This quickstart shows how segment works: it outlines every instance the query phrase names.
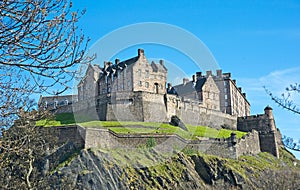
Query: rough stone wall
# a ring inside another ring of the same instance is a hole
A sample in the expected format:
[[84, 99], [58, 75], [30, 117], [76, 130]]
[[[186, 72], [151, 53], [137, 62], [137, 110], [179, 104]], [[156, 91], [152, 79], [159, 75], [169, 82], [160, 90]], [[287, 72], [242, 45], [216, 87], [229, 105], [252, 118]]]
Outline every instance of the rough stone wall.
[[51, 133], [56, 136], [58, 137], [57, 145], [60, 146], [66, 143], [71, 142], [75, 145], [76, 148], [83, 148], [84, 146], [84, 138], [82, 138], [78, 129], [78, 126], [68, 126], [64, 127], [47, 127], [43, 129], [47, 130], [51, 130]]
[[73, 108], [72, 104], [68, 104], [70, 105], [65, 105], [58, 108], [53, 112], [58, 113], [72, 113], [73, 111], [73, 110], [72, 106]]
[[242, 156], [240, 155], [258, 154], [260, 151], [260, 144], [259, 135], [257, 131], [253, 130], [252, 131], [252, 132], [247, 134], [247, 135], [238, 140], [238, 142], [236, 146], [237, 157]]
[[111, 96], [111, 101], [107, 106], [107, 114], [105, 120], [112, 121], [144, 121], [144, 115], [142, 97], [139, 93], [127, 92], [122, 92], [120, 93], [112, 93]]
[[201, 138], [204, 140], [192, 141], [186, 145], [188, 149], [189, 148], [194, 149], [194, 150], [202, 152], [206, 154], [214, 155], [227, 158], [237, 159], [236, 148], [234, 144], [232, 142], [230, 138], [226, 139], [217, 139]]
[[137, 148], [141, 146], [145, 146], [148, 140], [152, 138], [155, 140], [156, 144], [155, 150], [163, 153], [172, 152], [175, 150], [180, 150], [186, 147], [187, 148], [202, 152], [208, 154], [215, 155], [223, 157], [235, 159], [244, 154], [252, 154], [254, 155], [260, 152], [259, 146], [258, 133], [254, 131], [243, 138], [238, 140], [233, 140], [231, 137], [226, 139], [220, 139], [200, 138], [197, 140], [188, 141], [176, 135], [162, 134], [118, 134], [106, 129], [102, 129], [86, 128], [85, 147], [86, 149], [94, 147], [107, 148]]
[[239, 117], [238, 120], [237, 128], [238, 130], [248, 132], [254, 129], [254, 130], [258, 131], [259, 134], [260, 148], [262, 152], [268, 152], [272, 154], [277, 157], [279, 157], [278, 142], [280, 142], [279, 138], [278, 140], [277, 138], [281, 136], [280, 132], [276, 130], [276, 128], [274, 120], [272, 113], [270, 114], [269, 115], [266, 111], [265, 114], [261, 114], [252, 116], [243, 117]]
[[[202, 106], [199, 102], [187, 101], [182, 102], [177, 100], [174, 100], [174, 98], [169, 98], [169, 94], [167, 96], [170, 101], [167, 102], [168, 113], [168, 117], [170, 115], [169, 112], [173, 113], [175, 112], [178, 117], [182, 119], [183, 122], [188, 124], [197, 125], [207, 126], [219, 129], [219, 128], [223, 127], [224, 128], [236, 130], [237, 128], [237, 118], [234, 116], [227, 114], [223, 113], [220, 111], [215, 110], [206, 108]], [[176, 109], [176, 111], [175, 111], [171, 109]]]

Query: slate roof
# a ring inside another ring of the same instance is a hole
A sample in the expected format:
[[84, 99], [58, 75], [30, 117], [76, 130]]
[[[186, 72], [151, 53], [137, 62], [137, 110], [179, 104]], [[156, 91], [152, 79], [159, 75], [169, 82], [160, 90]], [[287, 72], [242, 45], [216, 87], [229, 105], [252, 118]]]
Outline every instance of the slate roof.
[[[123, 61], [118, 64], [119, 67], [123, 67], [124, 68], [126, 63], [127, 67], [128, 66], [134, 63], [138, 60], [139, 56], [138, 56], [131, 58], [127, 60]], [[115, 65], [113, 66], [118, 66], [116, 65]]]
[[156, 64], [153, 60], [151, 63], [151, 67], [152, 67], [154, 72], [158, 72], [158, 71], [162, 72], [166, 72], [167, 70], [168, 69], [164, 66], [160, 64]]
[[189, 94], [195, 91], [199, 92], [200, 91], [201, 91], [204, 84], [206, 82], [206, 78], [201, 78], [197, 80], [195, 87], [194, 86], [193, 82], [191, 81], [187, 82], [186, 84], [182, 84], [174, 86], [174, 87], [177, 92], [179, 96], [182, 95]]

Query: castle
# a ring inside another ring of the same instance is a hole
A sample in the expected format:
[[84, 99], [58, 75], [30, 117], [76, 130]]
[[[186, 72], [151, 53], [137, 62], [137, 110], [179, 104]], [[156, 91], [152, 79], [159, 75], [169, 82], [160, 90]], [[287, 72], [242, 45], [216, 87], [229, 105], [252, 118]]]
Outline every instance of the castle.
[[[266, 106], [264, 114], [250, 116], [250, 104], [246, 98], [246, 94], [242, 92], [242, 89], [236, 85], [236, 81], [231, 78], [231, 73], [222, 73], [222, 70], [217, 70], [215, 76], [211, 71], [207, 71], [205, 75], [197, 71], [191, 80], [184, 78], [182, 83], [174, 86], [167, 82], [167, 69], [162, 59], [157, 63], [153, 62], [149, 63], [146, 57], [143, 49], [138, 49], [138, 55], [125, 61], [121, 61], [117, 58], [114, 63], [110, 62], [104, 62], [103, 68], [98, 65], [89, 65], [87, 69], [86, 73], [78, 85], [78, 100], [71, 105], [61, 106], [56, 112], [72, 112], [87, 116], [96, 120], [115, 121], [169, 122], [172, 116], [176, 115], [186, 124], [207, 126], [219, 129], [224, 128], [249, 132], [257, 131], [251, 141], [245, 143], [244, 150], [239, 152], [258, 153], [257, 148], [252, 150], [251, 145], [258, 147], [259, 151], [265, 151], [270, 153], [277, 157], [279, 156], [278, 147], [281, 143], [281, 137], [280, 133], [276, 127], [272, 112], [272, 108]], [[46, 109], [49, 104], [46, 98], [41, 97], [39, 101], [39, 107]], [[111, 140], [118, 135], [111, 135]]]

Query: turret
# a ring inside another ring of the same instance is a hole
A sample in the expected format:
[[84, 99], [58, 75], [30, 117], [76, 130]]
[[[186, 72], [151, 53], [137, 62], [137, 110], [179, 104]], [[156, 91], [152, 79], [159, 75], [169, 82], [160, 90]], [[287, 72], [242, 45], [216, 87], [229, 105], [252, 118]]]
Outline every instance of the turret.
[[270, 123], [269, 122], [270, 129], [271, 131], [275, 131], [276, 130], [275, 123], [272, 111], [273, 110], [269, 105], [264, 109], [265, 115], [267, 115], [268, 118]]
[[269, 106], [265, 107], [264, 111], [267, 116], [271, 119], [273, 119], [273, 115], [272, 111], [273, 109], [268, 105]]

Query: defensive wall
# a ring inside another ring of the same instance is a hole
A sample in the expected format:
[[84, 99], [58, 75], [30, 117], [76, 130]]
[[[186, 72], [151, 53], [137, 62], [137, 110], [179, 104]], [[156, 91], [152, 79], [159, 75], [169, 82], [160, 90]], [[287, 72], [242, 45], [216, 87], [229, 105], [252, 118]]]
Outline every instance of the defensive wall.
[[244, 117], [239, 117], [238, 120], [237, 128], [238, 130], [248, 132], [254, 129], [254, 130], [258, 131], [259, 135], [260, 148], [262, 152], [268, 152], [272, 154], [277, 157], [279, 157], [279, 152], [278, 147], [281, 143], [281, 136], [280, 132], [276, 127], [275, 122], [272, 111], [272, 108], [271, 108], [267, 106], [264, 110], [266, 112], [263, 114], [261, 114]]
[[246, 155], [252, 154], [254, 155], [260, 152], [259, 140], [258, 133], [255, 131], [250, 132], [240, 139], [236, 138], [235, 134], [232, 134], [231, 137], [225, 139], [199, 138], [196, 140], [187, 140], [175, 134], [117, 134], [110, 130], [102, 128], [84, 128], [80, 126], [68, 126], [64, 127], [55, 127], [56, 132], [59, 134], [59, 142], [67, 144], [71, 142], [77, 146], [86, 149], [96, 147], [106, 149], [120, 149], [118, 148], [127, 149], [138, 148], [146, 145], [149, 139], [154, 139], [156, 145], [154, 149], [159, 152], [164, 153], [171, 153], [175, 150], [179, 150], [186, 148], [202, 152], [208, 154], [215, 155], [227, 158], [237, 159], [241, 155], [248, 154]]
[[227, 114], [220, 111], [209, 109], [202, 106], [201, 102], [181, 98], [174, 95], [166, 94], [164, 95], [139, 91], [137, 92], [124, 92], [112, 93], [108, 95], [103, 95], [81, 102], [73, 103], [73, 111], [76, 115], [81, 117], [85, 116], [90, 119], [106, 121], [132, 121], [155, 122], [170, 122], [171, 116], [176, 115], [186, 124], [207, 126], [219, 129], [220, 127], [236, 130], [237, 128], [237, 117], [232, 115]]

